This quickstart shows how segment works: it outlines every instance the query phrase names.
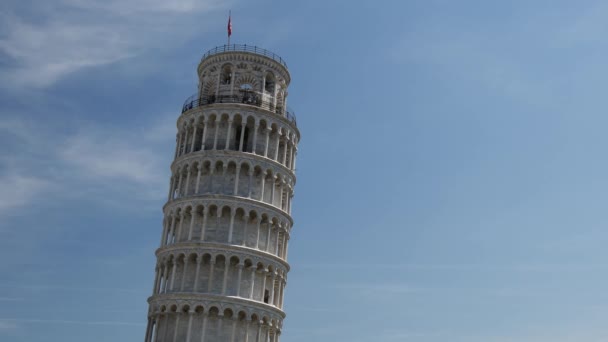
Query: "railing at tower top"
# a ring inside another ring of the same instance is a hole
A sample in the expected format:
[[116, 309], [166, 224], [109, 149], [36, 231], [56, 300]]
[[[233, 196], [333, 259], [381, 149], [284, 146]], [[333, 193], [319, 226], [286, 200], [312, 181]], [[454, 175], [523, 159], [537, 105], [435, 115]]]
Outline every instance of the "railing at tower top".
[[189, 97], [185, 102], [182, 108], [182, 113], [194, 108], [201, 107], [207, 105], [222, 103], [235, 103], [259, 107], [284, 117], [290, 122], [297, 126], [297, 122], [295, 113], [291, 108], [287, 107], [286, 108], [275, 104], [272, 97], [268, 97], [261, 93], [253, 91], [246, 91], [240, 90], [238, 94], [228, 95], [211, 95], [199, 97], [197, 93]]
[[287, 68], [287, 64], [281, 57], [270, 51], [259, 47], [243, 44], [234, 44], [228, 45], [219, 46], [209, 50], [202, 56], [201, 61], [210, 56], [221, 53], [228, 52], [248, 52], [258, 54], [272, 59]]

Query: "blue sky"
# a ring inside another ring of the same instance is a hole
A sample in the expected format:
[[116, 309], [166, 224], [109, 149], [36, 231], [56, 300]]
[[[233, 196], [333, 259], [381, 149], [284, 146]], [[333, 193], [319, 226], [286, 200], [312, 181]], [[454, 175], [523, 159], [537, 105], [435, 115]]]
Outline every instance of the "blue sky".
[[608, 162], [606, 158], [608, 113], [608, 5], [600, 1], [337, 1], [57, 0], [53, 1], [3, 0], [0, 11], [0, 260], [0, 341], [135, 341], [144, 339], [147, 303], [153, 285], [154, 250], [158, 246], [177, 121], [183, 101], [196, 90], [196, 65], [205, 50], [224, 43], [228, 8], [233, 14], [233, 42], [259, 45], [280, 54], [287, 62], [292, 75], [289, 102], [297, 114], [302, 137], [299, 149], [293, 232], [282, 341], [551, 342], [607, 342], [608, 230]]

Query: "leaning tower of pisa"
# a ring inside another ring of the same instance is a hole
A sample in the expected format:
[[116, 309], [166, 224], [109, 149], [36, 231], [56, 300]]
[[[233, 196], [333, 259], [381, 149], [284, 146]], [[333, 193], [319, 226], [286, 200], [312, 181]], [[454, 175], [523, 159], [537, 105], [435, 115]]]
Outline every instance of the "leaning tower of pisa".
[[249, 45], [227, 45], [210, 50], [204, 54], [198, 67], [199, 91], [187, 100], [177, 121], [177, 140], [167, 203], [163, 206], [164, 218], [160, 247], [156, 251], [157, 263], [153, 293], [149, 300], [148, 325], [145, 342], [279, 342], [284, 317], [283, 300], [289, 266], [287, 260], [288, 245], [293, 221], [290, 215], [295, 182], [295, 159], [300, 136], [294, 114], [286, 105], [290, 76], [285, 62], [272, 52]]

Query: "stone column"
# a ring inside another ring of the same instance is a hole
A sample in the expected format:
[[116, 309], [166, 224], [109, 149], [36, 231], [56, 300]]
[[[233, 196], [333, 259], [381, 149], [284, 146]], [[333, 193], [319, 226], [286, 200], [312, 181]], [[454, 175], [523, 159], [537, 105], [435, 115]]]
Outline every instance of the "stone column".
[[245, 333], [245, 338], [244, 342], [249, 342], [249, 334], [250, 322], [251, 322], [250, 318], [246, 318], [245, 325], [245, 329], [246, 335]]
[[204, 207], [203, 212], [203, 220], [201, 230], [200, 241], [204, 241], [205, 230], [209, 212], [209, 207], [208, 205]]
[[265, 252], [270, 252], [270, 238], [272, 230], [272, 222], [269, 221], [268, 224], [268, 231], [265, 248]]
[[193, 288], [193, 292], [198, 292], [198, 286], [200, 271], [201, 264], [203, 261], [203, 256], [201, 255], [197, 255], [196, 261], [197, 265], [196, 267], [194, 283]]
[[180, 292], [183, 292], [184, 290], [186, 279], [187, 269], [189, 258], [186, 256], [184, 256], [184, 264], [182, 274], [182, 276], [180, 288]]
[[197, 165], [197, 178], [195, 187], [195, 194], [199, 194], [201, 174], [203, 166], [202, 165], [200, 161]]
[[222, 337], [223, 333], [222, 328], [224, 317], [223, 313], [221, 312], [219, 313], [218, 314], [218, 318], [217, 331], [217, 335], [218, 341], [223, 341]]
[[284, 149], [282, 158], [282, 162], [280, 162], [284, 165], [286, 165], [288, 148], [290, 144], [289, 141], [288, 136], [289, 138], [289, 134], [286, 134], [286, 136], [284, 144]]
[[175, 227], [177, 215], [175, 214], [173, 215], [172, 216], [172, 221], [171, 226], [168, 233], [167, 240], [166, 244], [170, 244], [173, 243], [173, 237], [175, 234]]
[[278, 207], [283, 210], [285, 210], [284, 208], [283, 195], [285, 182], [283, 179], [280, 184], [279, 197], [279, 205]]
[[229, 191], [225, 188], [229, 188], [229, 186], [230, 186], [227, 181], [228, 177], [225, 177], [229, 174], [227, 172], [228, 166], [227, 162], [223, 165], [222, 182], [223, 183], [220, 189], [221, 189], [220, 193], [223, 194], [229, 194]]
[[168, 341], [167, 336], [169, 321], [170, 315], [168, 311], [165, 315], [165, 321], [163, 335], [162, 342]]
[[176, 240], [175, 242], [180, 242], [183, 228], [183, 223], [185, 216], [185, 212], [184, 214], [183, 209], [180, 215], [180, 222], [177, 233]]
[[235, 338], [236, 328], [238, 320], [238, 318], [235, 313], [232, 318], [233, 319], [232, 326], [230, 341], [230, 342], [234, 342]]
[[194, 311], [190, 310], [188, 313], [189, 316], [188, 321], [187, 333], [186, 338], [186, 342], [191, 342], [191, 334], [192, 326], [193, 316], [195, 313]]
[[234, 185], [233, 194], [234, 196], [238, 196], [238, 190], [239, 180], [241, 165], [239, 164], [237, 164], [236, 168], [236, 172]]
[[169, 192], [168, 196], [167, 201], [170, 201], [172, 199], [174, 183], [174, 179], [173, 175], [170, 179], [170, 183]]
[[169, 225], [168, 220], [169, 222], [168, 218], [165, 218], [163, 221], [163, 228], [162, 232], [161, 237], [160, 247], [164, 246]]
[[217, 150], [217, 144], [218, 134], [220, 126], [221, 119], [220, 117], [218, 121], [218, 119], [216, 116], [215, 123], [215, 130], [214, 137], [213, 150]]
[[248, 235], [248, 226], [250, 218], [248, 214], [246, 212], [245, 215], [243, 217], [244, 222], [243, 229], [243, 236], [241, 244], [241, 246], [246, 246], [246, 243]]
[[267, 174], [266, 171], [262, 171], [261, 174], [262, 177], [261, 182], [261, 191], [260, 198], [259, 200], [263, 202], [264, 201], [265, 183], [265, 179]]
[[203, 125], [203, 130], [201, 142], [201, 151], [204, 151], [205, 149], [205, 143], [207, 131], [207, 122], [206, 117], [203, 117], [202, 121]]
[[284, 260], [287, 261], [288, 251], [289, 241], [289, 237], [287, 237], [287, 239], [285, 245]]
[[280, 142], [282, 134], [281, 130], [278, 130], [277, 133], [277, 139], [276, 143], [275, 154], [273, 159], [278, 162], [279, 160], [278, 161], [279, 152]]
[[264, 302], [265, 292], [266, 288], [267, 276], [268, 271], [266, 269], [262, 269], [261, 274], [262, 272], [262, 281], [261, 294], [262, 302]]
[[195, 151], [195, 147], [196, 137], [198, 123], [197, 123], [195, 119], [195, 122], [193, 126], [193, 133], [191, 146], [190, 151], [193, 152]]
[[151, 330], [152, 335], [149, 341], [150, 342], [156, 342], [158, 333], [158, 319], [159, 315], [154, 315], [154, 317], [152, 321], [152, 332]]
[[285, 259], [286, 250], [287, 242], [287, 229], [285, 226], [283, 237], [282, 249], [281, 254], [279, 257]]
[[276, 271], [273, 271], [271, 274], [270, 291], [269, 296], [269, 300], [268, 304], [270, 305], [274, 305], [275, 286], [276, 275]]
[[207, 292], [210, 293], [212, 292], [213, 281], [214, 275], [215, 257], [216, 256], [212, 256], [210, 262], [210, 272], [208, 282], [208, 287]]
[[179, 155], [179, 151], [181, 139], [181, 132], [178, 128], [178, 133], [176, 135], [176, 147], [174, 155], [174, 159], [176, 159]]
[[163, 270], [163, 280], [162, 286], [161, 293], [166, 293], [167, 291], [169, 279], [168, 273], [169, 271], [169, 265], [168, 261], [164, 263]]
[[175, 314], [175, 328], [173, 331], [173, 342], [177, 342], [177, 333], [179, 330], [179, 320], [181, 317], [182, 316], [181, 313], [176, 311]]
[[277, 230], [275, 242], [275, 252], [278, 257], [279, 255], [279, 250], [280, 226], [277, 226]]
[[227, 282], [228, 278], [228, 274], [230, 266], [230, 261], [227, 256], [225, 259], [224, 275], [223, 276], [222, 290], [221, 294], [224, 295], [226, 294]]
[[236, 209], [232, 208], [231, 207], [231, 212], [229, 229], [228, 236], [228, 243], [231, 244], [232, 242], [233, 235], [234, 221], [236, 214]]
[[233, 120], [230, 118], [229, 117], [228, 124], [227, 133], [225, 146], [224, 149], [224, 150], [228, 150], [229, 148], [231, 137], [230, 138], [232, 125], [233, 124]]
[[283, 308], [283, 304], [284, 292], [286, 284], [286, 281], [284, 277], [282, 277], [281, 280], [281, 289], [279, 301], [279, 308], [281, 309]]
[[177, 196], [178, 198], [182, 197], [181, 187], [182, 183], [183, 174], [181, 169], [178, 170], [179, 174], [179, 177], [177, 189]]
[[261, 226], [260, 228], [261, 222], [261, 217], [258, 216], [257, 219], [256, 236], [255, 249], [259, 249], [259, 244], [260, 232]]
[[256, 342], [262, 342], [261, 339], [262, 322], [263, 321], [258, 321], [258, 327], [256, 337]]
[[249, 176], [248, 187], [248, 198], [251, 198], [252, 194], [252, 181], [254, 173], [254, 171], [252, 167], [250, 167], [248, 175]]
[[215, 171], [215, 162], [212, 161], [210, 164], [209, 179], [209, 186], [208, 193], [213, 193], [213, 178]]
[[203, 315], [203, 320], [201, 336], [201, 342], [204, 342], [205, 340], [206, 330], [208, 314], [204, 312]]
[[194, 208], [192, 208], [190, 214], [191, 220], [188, 234], [187, 241], [191, 241], [192, 239], [193, 229], [196, 216], [196, 209]]
[[251, 273], [250, 285], [250, 289], [248, 297], [249, 299], [253, 300], [254, 287], [255, 279], [256, 271], [257, 273], [256, 267], [257, 266], [253, 265], [250, 267], [252, 272]]
[[[244, 135], [246, 127], [246, 122], [244, 121], [241, 124], [241, 131], [239, 144], [238, 151], [243, 151], [244, 137]], [[245, 120], [246, 119], [241, 119], [244, 120]]]
[[190, 165], [188, 165], [187, 169], [186, 167], [187, 174], [186, 183], [184, 192], [184, 196], [187, 196], [189, 191], [190, 179], [191, 169], [192, 169]]
[[162, 269], [161, 269], [160, 265], [157, 264], [155, 267], [155, 276], [153, 288], [153, 294], [156, 294], [158, 290], [159, 285], [159, 281], [161, 276]]
[[188, 152], [188, 143], [189, 129], [187, 125], [185, 125], [185, 135], [184, 142], [183, 146], [184, 146], [183, 150], [183, 154], [187, 154]]
[[222, 72], [221, 70], [220, 70], [217, 76], [216, 91], [216, 95], [215, 93], [216, 98], [216, 102], [218, 100], [217, 98], [219, 95], [220, 84], [220, 80]]
[[277, 177], [276, 175], [272, 175], [271, 177], [272, 183], [269, 185], [271, 185], [270, 204], [273, 206], [275, 206], [274, 202], [275, 196], [276, 181]]
[[252, 145], [252, 152], [253, 154], [257, 154], [256, 150], [257, 144], [257, 138], [259, 126], [259, 124], [256, 120], [254, 127], [254, 133]]
[[242, 276], [242, 272], [244, 265], [242, 262], [237, 265], [238, 271], [237, 281], [236, 290], [236, 296], [239, 297], [240, 297], [240, 293]]
[[155, 279], [153, 289], [153, 294], [156, 294], [158, 290], [159, 282], [161, 275], [161, 269], [159, 265], [158, 264], [155, 268]]
[[175, 278], [177, 266], [177, 260], [174, 260], [172, 263], [172, 268], [170, 284], [169, 290], [172, 291], [173, 291], [174, 287]]
[[232, 71], [231, 75], [230, 84], [231, 84], [230, 91], [230, 92], [231, 97], [234, 93], [234, 87], [235, 75], [235, 71]]
[[271, 129], [272, 128], [266, 127], [265, 129], [266, 137], [264, 149], [264, 157], [268, 157], [269, 144], [269, 140]]

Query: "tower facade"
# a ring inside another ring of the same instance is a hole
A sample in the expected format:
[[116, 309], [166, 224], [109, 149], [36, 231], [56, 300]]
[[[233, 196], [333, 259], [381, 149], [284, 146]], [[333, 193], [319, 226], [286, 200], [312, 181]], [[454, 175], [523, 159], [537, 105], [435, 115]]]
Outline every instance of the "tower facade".
[[283, 300], [289, 266], [287, 262], [288, 244], [293, 221], [290, 215], [295, 182], [295, 159], [300, 135], [293, 112], [287, 109], [286, 102], [290, 76], [285, 62], [278, 56], [266, 50], [246, 45], [227, 45], [207, 51], [198, 66], [199, 91], [185, 102], [177, 122], [178, 130], [168, 200], [163, 208], [164, 216], [161, 244], [157, 251], [156, 275], [152, 295], [149, 299], [148, 325], [145, 342], [275, 342], [279, 340], [284, 317]]

